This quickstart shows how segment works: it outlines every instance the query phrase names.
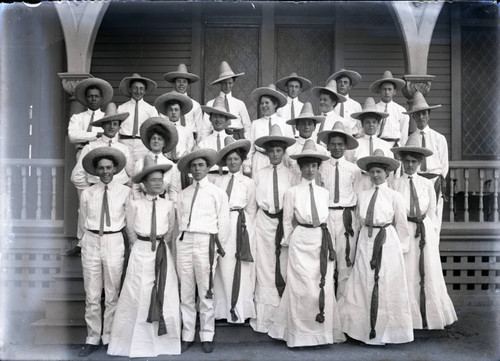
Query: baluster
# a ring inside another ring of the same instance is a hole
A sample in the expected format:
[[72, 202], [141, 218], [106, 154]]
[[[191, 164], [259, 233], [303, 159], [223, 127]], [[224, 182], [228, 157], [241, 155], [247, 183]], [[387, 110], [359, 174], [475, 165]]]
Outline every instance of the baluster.
[[52, 179], [52, 193], [51, 212], [51, 220], [55, 220], [56, 218], [56, 171], [56, 167], [52, 167], [51, 173]]
[[468, 208], [469, 210], [468, 198], [469, 198], [468, 194], [469, 184], [469, 173], [470, 173], [469, 169], [464, 169], [465, 186], [464, 201], [464, 222], [469, 222], [469, 213]]
[[42, 206], [41, 201], [41, 178], [42, 172], [41, 167], [36, 167], [37, 185], [37, 202], [36, 215], [36, 219], [39, 220], [41, 219], [41, 215], [42, 209], [41, 211]]
[[479, 218], [479, 222], [484, 222], [484, 207], [483, 203], [484, 185], [484, 180], [485, 174], [484, 169], [479, 169]]
[[26, 175], [27, 171], [26, 167], [21, 167], [22, 183], [22, 201], [21, 214], [21, 218], [22, 220], [26, 219], [26, 207], [27, 187], [27, 182]]
[[449, 204], [450, 210], [449, 214], [450, 218], [450, 222], [455, 222], [454, 211], [455, 211], [454, 206], [454, 196], [455, 186], [456, 176], [455, 169], [450, 169], [450, 189], [449, 200], [450, 200]]
[[499, 173], [499, 169], [494, 169], [494, 201], [493, 206], [494, 218], [494, 222], [498, 222], [499, 221], [498, 204], [498, 183]]

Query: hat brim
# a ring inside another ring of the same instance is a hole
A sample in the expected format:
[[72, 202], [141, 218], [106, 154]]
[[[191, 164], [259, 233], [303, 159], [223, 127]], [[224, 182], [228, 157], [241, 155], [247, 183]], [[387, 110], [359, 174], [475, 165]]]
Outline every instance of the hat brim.
[[404, 146], [400, 147], [394, 147], [390, 149], [393, 153], [398, 155], [402, 153], [415, 153], [420, 154], [425, 157], [430, 157], [433, 153], [430, 149], [422, 147]]
[[168, 72], [163, 75], [164, 79], [170, 83], [174, 83], [176, 78], [182, 78], [187, 79], [189, 83], [194, 83], [198, 81], [200, 79], [198, 75], [192, 73], [178, 72]]
[[321, 87], [317, 86], [318, 87], [314, 87], [311, 92], [314, 96], [319, 98], [321, 90], [326, 91], [337, 97], [337, 101], [340, 102], [344, 102], [348, 99], [346, 97], [337, 92], [336, 92], [329, 88], [325, 87]]
[[341, 131], [333, 130], [328, 130], [324, 131], [318, 132], [317, 136], [320, 141], [327, 145], [328, 145], [328, 141], [330, 137], [330, 134], [335, 134], [340, 135], [345, 137], [347, 142], [346, 145], [346, 150], [352, 150], [358, 148], [359, 144], [359, 143], [353, 136]]
[[290, 158], [296, 160], [303, 158], [316, 158], [322, 160], [320, 161], [325, 161], [329, 159], [330, 157], [327, 156], [319, 153], [317, 151], [307, 150], [300, 153], [292, 155], [290, 155]]
[[218, 152], [212, 149], [205, 148], [199, 149], [192, 152], [180, 158], [177, 164], [178, 168], [181, 172], [187, 173], [191, 173], [189, 165], [191, 161], [198, 158], [202, 158], [206, 160], [208, 168], [209, 168], [216, 164], [218, 157]]
[[228, 118], [231, 119], [237, 119], [237, 116], [234, 115], [228, 112], [224, 109], [222, 109], [218, 107], [214, 107], [203, 105], [201, 107], [204, 112], [208, 114], [212, 114], [213, 113], [223, 115]]
[[146, 82], [146, 87], [144, 95], [147, 95], [154, 91], [157, 87], [157, 83], [152, 80], [151, 79], [139, 76], [140, 77], [126, 77], [121, 81], [119, 85], [119, 89], [122, 94], [126, 96], [131, 96], [130, 88], [131, 84], [135, 81], [139, 81]]
[[177, 144], [179, 139], [177, 130], [175, 126], [169, 121], [161, 117], [152, 117], [144, 121], [140, 128], [140, 136], [143, 143], [145, 147], [149, 150], [151, 150], [150, 141], [147, 137], [148, 131], [151, 127], [155, 125], [159, 125], [163, 127], [167, 133], [169, 138], [165, 140], [165, 144], [163, 148], [163, 152], [166, 153], [172, 150]]
[[282, 136], [274, 136], [268, 135], [270, 136], [264, 136], [256, 139], [254, 142], [255, 145], [264, 148], [266, 143], [274, 141], [278, 141], [286, 143], [287, 147], [289, 147], [295, 143], [297, 141], [293, 138]]
[[360, 82], [362, 78], [360, 74], [354, 71], [348, 70], [342, 70], [333, 74], [327, 79], [327, 83], [333, 79], [336, 80], [341, 77], [345, 76], [349, 78], [351, 81], [351, 86], [354, 87]]
[[113, 89], [111, 85], [106, 81], [102, 79], [98, 78], [89, 78], [83, 80], [79, 82], [75, 88], [75, 99], [87, 107], [86, 91], [88, 87], [94, 86], [98, 87], [101, 91], [102, 103], [104, 105], [108, 104], [113, 98]]
[[104, 123], [114, 121], [119, 121], [120, 124], [129, 117], [130, 113], [128, 112], [123, 112], [125, 113], [120, 113], [108, 116], [106, 116], [100, 119], [96, 120], [92, 122], [92, 126], [97, 127], [102, 127]]
[[166, 172], [172, 168], [172, 164], [157, 164], [157, 165], [144, 169], [133, 177], [132, 180], [135, 183], [141, 183], [147, 175], [153, 172], [157, 171], [161, 171]]
[[243, 71], [242, 73], [234, 74], [230, 74], [220, 77], [212, 82], [211, 85], [214, 85], [224, 80], [232, 78], [236, 78], [241, 76], [245, 74]]
[[276, 90], [272, 89], [268, 87], [261, 87], [252, 91], [251, 95], [254, 102], [259, 102], [260, 98], [263, 96], [271, 96], [277, 99], [278, 100], [278, 104], [277, 108], [281, 108], [287, 104], [287, 100], [285, 96], [280, 92]]
[[387, 78], [385, 79], [380, 79], [373, 82], [369, 87], [369, 91], [372, 93], [376, 94], [380, 94], [380, 87], [382, 83], [388, 82], [393, 83], [395, 86], [395, 90], [400, 89], [404, 87], [406, 83], [404, 80], [395, 78]]
[[216, 164], [220, 166], [224, 166], [227, 164], [223, 160], [224, 157], [229, 153], [236, 149], [242, 149], [245, 157], [248, 154], [251, 146], [251, 142], [248, 140], [243, 139], [235, 141], [227, 146], [226, 146], [218, 152], [218, 159]]
[[443, 105], [433, 105], [435, 106], [418, 107], [403, 113], [404, 114], [410, 115], [420, 111], [436, 109], [437, 108], [439, 108]]
[[386, 165], [386, 170], [389, 172], [396, 170], [399, 166], [400, 165], [398, 161], [392, 158], [391, 158], [384, 156], [368, 156], [366, 157], [360, 158], [356, 163], [360, 169], [365, 170], [363, 171], [368, 171], [367, 166], [374, 163]]
[[322, 122], [325, 118], [324, 116], [298, 116], [300, 117], [293, 118], [286, 121], [286, 124], [292, 125], [296, 125], [298, 120], [312, 120], [314, 121], [316, 125]]
[[127, 161], [126, 157], [124, 153], [118, 149], [112, 147], [104, 146], [103, 147], [99, 147], [92, 150], [83, 157], [82, 161], [82, 165], [85, 171], [91, 175], [98, 176], [96, 170], [93, 165], [94, 159], [102, 157], [113, 158], [117, 164], [115, 174], [119, 173], [125, 166]]
[[190, 112], [193, 107], [193, 103], [191, 99], [187, 96], [183, 94], [175, 92], [170, 92], [161, 95], [155, 99], [154, 105], [158, 112], [162, 114], [166, 115], [167, 111], [166, 103], [172, 100], [176, 100], [180, 103], [181, 113], [184, 115]]
[[360, 120], [362, 120], [363, 115], [372, 114], [374, 114], [380, 117], [381, 117], [381, 119], [385, 118], [389, 116], [389, 113], [376, 111], [374, 110], [370, 110], [368, 111], [364, 111], [353, 113], [350, 116], [355, 119]]
[[300, 82], [301, 84], [302, 91], [306, 91], [307, 90], [312, 86], [312, 82], [309, 80], [303, 77], [299, 76], [288, 76], [278, 80], [275, 84], [277, 88], [286, 93], [287, 91], [287, 83], [291, 80], [296, 80]]

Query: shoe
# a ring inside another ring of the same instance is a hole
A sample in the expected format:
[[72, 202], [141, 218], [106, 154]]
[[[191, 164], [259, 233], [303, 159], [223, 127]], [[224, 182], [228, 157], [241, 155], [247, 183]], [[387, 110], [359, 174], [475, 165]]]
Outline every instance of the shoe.
[[181, 341], [181, 352], [184, 352], [188, 350], [194, 343], [194, 341], [188, 342], [190, 341]]
[[98, 345], [86, 344], [85, 344], [79, 352], [78, 355], [80, 357], [86, 357], [90, 355], [92, 353], [97, 350], [99, 346]]
[[212, 353], [214, 349], [214, 343], [212, 342], [202, 342], [202, 351], [205, 353]]
[[81, 254], [81, 247], [77, 246], [75, 246], [75, 247], [69, 250], [65, 253], [66, 256], [75, 257], [79, 257]]

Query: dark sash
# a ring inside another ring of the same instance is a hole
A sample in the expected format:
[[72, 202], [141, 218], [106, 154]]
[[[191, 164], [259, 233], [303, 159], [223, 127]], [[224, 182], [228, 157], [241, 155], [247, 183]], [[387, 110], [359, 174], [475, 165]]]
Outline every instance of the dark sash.
[[415, 237], [420, 237], [419, 246], [420, 251], [419, 260], [420, 287], [420, 311], [422, 320], [423, 328], [427, 328], [426, 309], [425, 281], [425, 270], [424, 249], [426, 242], [426, 230], [423, 221], [426, 216], [425, 214], [420, 217], [407, 217], [407, 220], [411, 222], [416, 223], [416, 230]]
[[225, 256], [225, 252], [222, 247], [219, 239], [217, 234], [210, 234], [209, 247], [209, 261], [210, 265], [209, 278], [209, 285], [205, 297], [207, 299], [213, 299], [213, 290], [212, 292], [213, 284], [213, 266], [215, 259], [215, 246], [217, 246], [217, 252], [223, 257]]
[[276, 260], [275, 265], [275, 284], [278, 291], [280, 298], [284, 291], [286, 285], [284, 280], [281, 274], [280, 262], [281, 248], [281, 241], [284, 235], [283, 222], [283, 211], [281, 210], [274, 214], [270, 213], [267, 211], [263, 210], [265, 215], [272, 219], [278, 219], [278, 224], [275, 235], [275, 256]]

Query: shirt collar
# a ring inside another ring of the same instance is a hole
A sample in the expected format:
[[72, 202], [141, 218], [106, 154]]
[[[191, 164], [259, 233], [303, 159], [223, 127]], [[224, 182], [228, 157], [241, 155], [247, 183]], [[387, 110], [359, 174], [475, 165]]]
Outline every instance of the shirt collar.
[[286, 97], [287, 99], [287, 103], [291, 103], [294, 99], [295, 100], [298, 102], [298, 97], [292, 98], [291, 97], [287, 95]]
[[301, 179], [301, 185], [304, 185], [309, 186], [309, 184], [313, 184], [313, 187], [315, 182], [314, 178], [313, 180], [308, 180], [303, 177]]
[[388, 188], [388, 186], [387, 181], [384, 181], [383, 183], [377, 186], [375, 186], [372, 182], [372, 188], [374, 189], [375, 187], [379, 187], [379, 189], [383, 189]]
[[428, 133], [430, 128], [429, 127], [427, 124], [425, 128], [421, 130], [417, 128], [418, 132], [423, 132], [427, 134]]
[[331, 157], [329, 161], [334, 165], [338, 160], [339, 164], [340, 164], [344, 162], [345, 160], [345, 156], [343, 156], [341, 157], [337, 159], [336, 159], [332, 157]]
[[209, 182], [207, 177], [205, 175], [205, 177], [198, 182], [199, 181], [193, 180], [193, 186], [197, 187], [196, 186], [196, 184], [199, 183], [201, 188], [205, 187]]
[[152, 196], [152, 195], [146, 193], [144, 197], [146, 199], [150, 201], [154, 200], [152, 199], [155, 198], [158, 200], [159, 199], [159, 195]]
[[223, 92], [221, 90], [219, 96], [223, 98], [226, 97], [229, 99], [230, 98], [232, 98], [232, 92], [230, 92], [227, 94], [226, 94]]
[[101, 140], [106, 143], [109, 143], [110, 139], [112, 143], [114, 143], [118, 142], [118, 137], [116, 136], [112, 138], [110, 138], [103, 134], [101, 137]]
[[240, 167], [240, 170], [236, 171], [238, 172], [232, 173], [229, 172], [228, 175], [230, 178], [233, 174], [235, 178], [236, 178], [242, 175], [242, 172]]

